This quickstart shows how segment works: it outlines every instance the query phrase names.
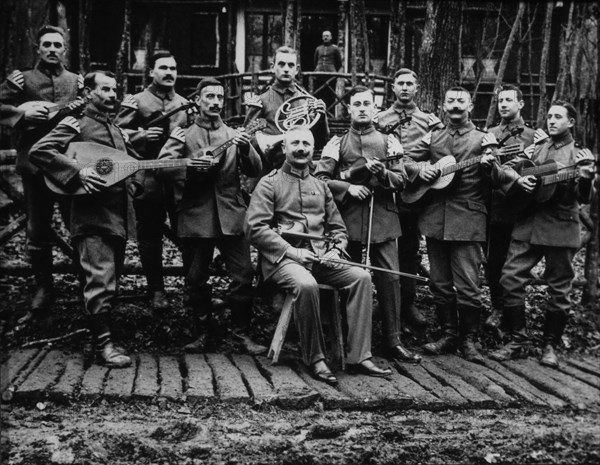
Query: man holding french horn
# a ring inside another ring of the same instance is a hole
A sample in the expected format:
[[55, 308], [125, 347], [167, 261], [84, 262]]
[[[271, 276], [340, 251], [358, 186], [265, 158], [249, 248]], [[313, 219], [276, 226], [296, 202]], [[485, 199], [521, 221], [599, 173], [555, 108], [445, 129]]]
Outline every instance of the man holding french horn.
[[262, 94], [249, 96], [244, 103], [248, 106], [244, 126], [258, 118], [264, 118], [267, 122], [267, 128], [256, 136], [256, 142], [263, 159], [263, 175], [282, 166], [285, 158], [281, 145], [285, 132], [294, 126], [301, 125], [310, 127], [315, 140], [315, 151], [322, 150], [329, 137], [329, 131], [324, 102], [315, 98], [298, 85], [295, 80], [298, 70], [296, 50], [284, 45], [275, 51], [273, 63], [274, 81]]

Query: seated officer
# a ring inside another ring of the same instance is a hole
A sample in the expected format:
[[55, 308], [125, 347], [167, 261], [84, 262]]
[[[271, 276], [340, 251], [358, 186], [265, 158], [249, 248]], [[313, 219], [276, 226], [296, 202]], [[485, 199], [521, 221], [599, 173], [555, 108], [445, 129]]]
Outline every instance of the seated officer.
[[[318, 283], [323, 283], [347, 290], [348, 299], [346, 303], [348, 329], [347, 354], [349, 370], [372, 376], [385, 377], [391, 375], [391, 370], [378, 368], [371, 360], [372, 291], [370, 274], [358, 267], [341, 267], [334, 261], [343, 256], [348, 239], [346, 228], [329, 189], [325, 183], [310, 175], [309, 170], [314, 148], [314, 137], [308, 129], [294, 126], [285, 136], [283, 143], [286, 159], [281, 169], [275, 170], [262, 178], [254, 191], [245, 221], [245, 231], [249, 240], [262, 255], [262, 269], [265, 279], [271, 280], [293, 294], [294, 317], [298, 329], [304, 364], [309, 365], [311, 375], [321, 381], [331, 384], [338, 383], [336, 378], [325, 362], [324, 343], [319, 311], [319, 294]], [[304, 232], [321, 236], [327, 233], [335, 237], [331, 243], [313, 240], [309, 243], [292, 245], [273, 229], [277, 224], [300, 223], [304, 228]]]

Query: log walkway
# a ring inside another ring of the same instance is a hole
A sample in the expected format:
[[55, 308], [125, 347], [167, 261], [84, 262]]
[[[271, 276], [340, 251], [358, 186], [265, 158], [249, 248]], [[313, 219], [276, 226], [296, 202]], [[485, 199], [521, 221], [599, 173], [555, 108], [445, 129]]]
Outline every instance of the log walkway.
[[[488, 359], [484, 366], [473, 364], [453, 355], [426, 357], [421, 365], [394, 364], [391, 380], [338, 373], [339, 385], [335, 388], [312, 379], [300, 362], [287, 359], [274, 366], [266, 357], [234, 354], [154, 355], [137, 353], [133, 367], [118, 370], [86, 364], [82, 354], [44, 348], [13, 350], [2, 365], [0, 383], [3, 399], [13, 403], [27, 405], [43, 400], [66, 403], [99, 399], [122, 401], [169, 401], [191, 405], [202, 402], [247, 403], [255, 405], [272, 405], [290, 409], [309, 408], [319, 403], [326, 409], [423, 409], [427, 410], [529, 407], [558, 409], [571, 408], [600, 411], [600, 364], [598, 359], [590, 357], [562, 359], [559, 370], [545, 368], [533, 359], [497, 363]], [[388, 363], [376, 358], [377, 363]]]

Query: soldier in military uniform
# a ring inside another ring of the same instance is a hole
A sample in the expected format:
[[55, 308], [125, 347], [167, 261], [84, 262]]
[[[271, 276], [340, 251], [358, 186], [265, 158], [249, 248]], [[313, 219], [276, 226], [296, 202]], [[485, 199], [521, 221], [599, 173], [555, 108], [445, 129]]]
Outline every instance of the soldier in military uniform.
[[70, 230], [74, 245], [79, 254], [80, 264], [85, 273], [84, 300], [84, 311], [88, 320], [88, 325], [95, 342], [99, 358], [107, 366], [117, 368], [129, 366], [132, 360], [114, 346], [111, 339], [110, 322], [110, 312], [114, 306], [119, 272], [123, 264], [126, 241], [131, 224], [128, 213], [133, 217], [130, 195], [135, 189], [131, 182], [122, 181], [109, 187], [105, 187], [105, 180], [99, 176], [94, 167], [77, 164], [65, 153], [72, 142], [92, 142], [114, 148], [139, 158], [124, 132], [112, 123], [109, 114], [116, 109], [116, 80], [112, 72], [96, 71], [86, 75], [84, 82], [86, 96], [90, 101], [80, 118], [66, 117], [52, 131], [33, 146], [30, 153], [30, 160], [47, 176], [59, 186], [67, 190], [83, 187], [87, 194], [70, 197]]
[[[184, 347], [187, 352], [204, 352], [207, 344], [208, 326], [212, 305], [209, 267], [212, 262], [215, 247], [219, 248], [227, 269], [232, 279], [228, 294], [228, 305], [231, 311], [235, 334], [249, 353], [256, 354], [266, 351], [266, 347], [254, 343], [248, 336], [253, 304], [253, 289], [252, 284], [254, 273], [251, 263], [249, 245], [243, 234], [243, 223], [246, 211], [246, 202], [242, 194], [238, 170], [249, 177], [257, 177], [262, 169], [260, 156], [249, 143], [250, 137], [244, 130], [236, 131], [224, 124], [220, 116], [224, 101], [224, 89], [222, 84], [214, 79], [203, 79], [197, 86], [196, 103], [200, 111], [192, 125], [185, 129], [176, 128], [161, 151], [160, 158], [190, 158], [190, 168], [180, 170], [174, 185], [177, 208], [177, 233], [182, 242], [182, 246], [188, 304], [194, 313], [198, 334], [197, 340]], [[233, 145], [222, 154], [220, 161], [202, 157], [202, 151], [217, 147], [233, 139]]]
[[[393, 193], [404, 188], [406, 180], [406, 173], [402, 159], [386, 163], [386, 156], [402, 153], [402, 147], [394, 135], [385, 136], [375, 129], [372, 119], [376, 109], [372, 91], [364, 86], [357, 86], [350, 93], [349, 109], [351, 124], [349, 131], [341, 138], [334, 138], [326, 145], [314, 175], [326, 181], [333, 194], [349, 233], [348, 253], [356, 261], [362, 261], [362, 245], [367, 245], [373, 265], [398, 272], [398, 253], [396, 240], [401, 234], [401, 228]], [[383, 322], [383, 328], [386, 339], [386, 351], [395, 359], [412, 363], [420, 363], [420, 356], [412, 353], [403, 346], [400, 339], [400, 281], [398, 276], [375, 270], [374, 279]], [[346, 173], [364, 163], [362, 175], [347, 178]]]
[[[175, 85], [177, 77], [177, 64], [172, 54], [168, 52], [159, 52], [152, 57], [150, 75], [152, 82], [149, 87], [137, 94], [125, 97], [115, 123], [125, 129], [135, 149], [146, 159], [155, 159], [172, 130], [178, 127], [185, 127], [188, 123], [188, 111], [177, 112], [168, 118], [163, 125], [144, 128], [147, 123], [159, 116], [188, 104], [187, 100], [175, 92]], [[164, 290], [162, 255], [163, 225], [168, 211], [173, 228], [176, 221], [170, 187], [161, 181], [152, 169], [140, 172], [140, 177], [143, 181], [144, 191], [134, 202], [136, 214], [138, 248], [143, 269], [147, 282], [153, 308], [162, 311], [169, 306]]]
[[[357, 267], [343, 267], [329, 260], [337, 260], [344, 256], [347, 240], [346, 228], [329, 189], [325, 183], [312, 176], [309, 169], [314, 149], [314, 139], [308, 128], [296, 127], [286, 133], [283, 145], [286, 155], [286, 161], [280, 169], [271, 172], [260, 180], [252, 196], [244, 227], [246, 235], [262, 256], [262, 271], [266, 280], [271, 280], [292, 293], [294, 317], [298, 330], [304, 363], [308, 366], [312, 376], [321, 381], [331, 384], [337, 383], [337, 379], [325, 362], [324, 343], [319, 311], [319, 297], [318, 282], [347, 290], [346, 310], [348, 327], [347, 346], [347, 370], [372, 376], [385, 377], [391, 375], [391, 370], [377, 367], [371, 360], [372, 287], [369, 273]], [[273, 226], [289, 223], [302, 225], [305, 233], [318, 236], [331, 235], [333, 240], [328, 243], [316, 240], [306, 241], [293, 245], [277, 233]]]
[[[343, 63], [340, 50], [336, 45], [332, 43], [332, 32], [326, 29], [322, 34], [322, 38], [323, 44], [318, 46], [315, 50], [314, 55], [314, 59], [315, 71], [335, 73], [341, 72]], [[335, 93], [329, 86], [333, 85], [334, 89], [337, 81], [333, 80], [330, 84], [319, 92], [316, 96], [324, 101], [327, 107], [335, 102]], [[325, 76], [315, 79], [315, 85], [317, 88], [327, 83], [328, 78]]]
[[[479, 324], [482, 303], [479, 274], [482, 258], [481, 244], [486, 241], [486, 193], [490, 191], [488, 173], [495, 156], [486, 152], [484, 159], [457, 174], [453, 184], [444, 190], [432, 190], [419, 217], [419, 228], [426, 238], [430, 269], [430, 286], [443, 334], [439, 340], [425, 345], [423, 350], [432, 354], [448, 353], [455, 350], [459, 341], [459, 319], [460, 323], [460, 339], [463, 355], [467, 360], [481, 363], [483, 359], [475, 345]], [[436, 162], [447, 155], [453, 155], [458, 162], [482, 155], [484, 145], [495, 143], [495, 137], [477, 129], [468, 117], [472, 107], [470, 94], [463, 87], [453, 87], [445, 93], [444, 109], [448, 115], [448, 124], [445, 129], [428, 133], [411, 151], [409, 156], [418, 161]], [[432, 165], [427, 164], [417, 171], [408, 173], [412, 182], [433, 183], [441, 173]]]
[[[527, 342], [525, 309], [526, 287], [531, 269], [544, 257], [546, 266], [545, 276], [550, 298], [547, 304], [543, 334], [543, 348], [541, 364], [557, 368], [558, 361], [554, 350], [560, 343], [567, 321], [570, 304], [570, 293], [574, 276], [572, 260], [580, 245], [579, 204], [591, 202], [594, 166], [579, 165], [578, 177], [559, 183], [551, 200], [537, 205], [534, 211], [517, 217], [512, 234], [508, 257], [502, 271], [501, 284], [504, 290], [504, 315], [511, 339], [504, 347], [490, 354], [491, 359], [502, 360], [527, 356]], [[551, 160], [563, 166], [594, 160], [592, 153], [577, 146], [571, 133], [577, 119], [576, 109], [569, 103], [556, 100], [550, 107], [547, 117], [547, 127], [550, 137], [530, 148], [531, 161], [538, 165]], [[512, 187], [531, 193], [537, 185], [535, 176], [521, 176], [509, 166], [502, 166], [502, 172], [505, 192]]]
[[[511, 234], [515, 219], [514, 213], [506, 207], [504, 196], [500, 189], [492, 190], [491, 210], [489, 216], [486, 271], [490, 294], [492, 309], [490, 316], [485, 321], [485, 326], [496, 329], [500, 327], [502, 312], [502, 288], [500, 284], [502, 269], [507, 257]], [[501, 117], [500, 124], [489, 129], [490, 133], [494, 134], [498, 141], [505, 140], [504, 145], [523, 143], [526, 148], [533, 143], [534, 130], [526, 125], [521, 115], [521, 110], [524, 106], [523, 93], [514, 85], [503, 85], [498, 94], [498, 111]], [[515, 160], [498, 160], [511, 165]]]
[[[267, 127], [263, 132], [268, 135], [282, 135], [275, 121], [277, 111], [283, 103], [297, 96], [311, 96], [295, 82], [295, 77], [298, 71], [296, 50], [285, 46], [275, 50], [273, 67], [274, 75], [274, 83], [267, 88], [265, 92], [257, 96], [253, 95], [246, 99], [247, 111], [245, 122], [247, 124], [257, 118], [264, 118], [267, 122]], [[329, 137], [329, 131], [324, 103], [320, 100], [315, 100], [315, 111], [321, 114], [319, 120], [312, 129], [315, 140], [315, 149], [320, 150], [325, 144]], [[280, 143], [272, 145], [263, 155], [263, 173], [267, 173], [274, 168], [281, 167], [285, 158]]]
[[[48, 309], [54, 298], [52, 268], [52, 218], [57, 197], [46, 187], [40, 170], [30, 162], [28, 154], [31, 147], [40, 137], [36, 134], [44, 125], [48, 125], [50, 117], [46, 102], [59, 104], [75, 101], [83, 87], [83, 76], [67, 71], [63, 65], [66, 50], [63, 29], [53, 26], [44, 26], [37, 32], [37, 53], [40, 59], [33, 69], [24, 71], [15, 70], [0, 86], [0, 102], [3, 106], [3, 119], [5, 123], [13, 126], [17, 135], [17, 170], [22, 176], [27, 217], [27, 246], [36, 283], [36, 292], [32, 300], [29, 312], [18, 321], [22, 323], [30, 319], [35, 315]], [[25, 103], [41, 101], [38, 105], [20, 106]], [[71, 109], [67, 108], [60, 112], [65, 113]]]
[[[438, 117], [433, 114], [422, 111], [414, 101], [419, 88], [418, 78], [415, 72], [407, 68], [401, 68], [394, 74], [393, 89], [396, 99], [394, 103], [390, 108], [375, 115], [374, 122], [377, 129], [385, 133], [393, 133], [400, 141], [404, 150], [408, 153], [429, 131], [444, 128]], [[419, 253], [420, 243], [420, 234], [418, 228], [418, 210], [402, 202], [399, 195], [396, 199], [398, 207], [402, 234], [398, 239], [398, 254], [400, 271], [416, 275], [420, 259]], [[424, 327], [427, 323], [426, 319], [414, 304], [416, 293], [416, 285], [415, 280], [408, 278], [401, 278], [401, 316], [403, 321], [416, 327]], [[410, 121], [398, 124], [404, 117], [410, 117]]]

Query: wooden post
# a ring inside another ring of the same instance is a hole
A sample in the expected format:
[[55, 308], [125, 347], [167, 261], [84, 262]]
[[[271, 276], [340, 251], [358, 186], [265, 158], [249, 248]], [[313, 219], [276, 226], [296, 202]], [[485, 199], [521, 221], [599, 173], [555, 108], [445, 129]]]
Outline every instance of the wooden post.
[[571, 56], [573, 40], [575, 33], [573, 26], [573, 15], [575, 6], [575, 2], [572, 2], [569, 9], [567, 23], [563, 31], [561, 31], [559, 51], [560, 51], [559, 62], [559, 71], [556, 82], [555, 95], [555, 99], [566, 99], [571, 89], [568, 69]]
[[122, 83], [125, 92], [128, 91], [127, 81], [124, 77], [124, 73], [129, 66], [130, 35], [131, 0], [125, 0], [123, 15], [123, 27], [121, 43], [116, 59], [115, 70], [116, 70], [117, 82]]
[[587, 245], [584, 269], [584, 274], [586, 279], [586, 283], [583, 290], [581, 302], [583, 305], [590, 304], [595, 304], [598, 293], [598, 289], [599, 269], [598, 271], [600, 234], [599, 221], [599, 205], [598, 192], [595, 190], [590, 207], [590, 218], [592, 222], [592, 227], [590, 239]]
[[78, 34], [79, 40], [78, 39], [79, 49], [79, 66], [81, 70], [90, 71], [89, 37], [90, 23], [90, 18], [92, 6], [92, 0], [79, 0], [79, 22], [78, 20], [79, 28]]
[[546, 117], [548, 96], [546, 83], [548, 67], [548, 62], [551, 37], [552, 15], [554, 6], [554, 2], [548, 0], [546, 7], [543, 34], [543, 45], [541, 55], [539, 81], [539, 86], [540, 96], [538, 109], [536, 126], [541, 127], [544, 123]]
[[[517, 14], [513, 23], [511, 31], [503, 52], [494, 86], [496, 90], [502, 83], [509, 58], [515, 39], [520, 24], [525, 11], [525, 2], [520, 0], [519, 4]], [[492, 123], [496, 112], [497, 96], [495, 92], [491, 100], [486, 120], [486, 127], [489, 127]]]

